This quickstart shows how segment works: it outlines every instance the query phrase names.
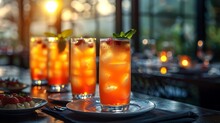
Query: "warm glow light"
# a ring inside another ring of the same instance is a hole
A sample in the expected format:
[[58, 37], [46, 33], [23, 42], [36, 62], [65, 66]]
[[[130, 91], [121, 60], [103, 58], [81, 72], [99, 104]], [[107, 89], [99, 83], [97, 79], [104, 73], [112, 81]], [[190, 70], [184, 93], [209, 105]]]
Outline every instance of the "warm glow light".
[[37, 82], [38, 85], [41, 85], [42, 82], [39, 80]]
[[167, 72], [167, 68], [165, 67], [161, 67], [160, 70], [161, 75], [162, 74], [166, 74]]
[[203, 46], [203, 41], [201, 40], [199, 40], [197, 44], [200, 48], [201, 47]]
[[161, 53], [160, 51], [160, 61], [163, 62], [167, 62], [168, 61], [167, 52], [166, 51], [162, 51]]
[[143, 39], [142, 43], [145, 45], [149, 44], [148, 43], [148, 40], [147, 39]]
[[75, 11], [74, 13], [72, 13], [71, 18], [72, 20], [76, 20], [80, 17], [79, 16]]
[[5, 73], [3, 69], [0, 69], [0, 76], [3, 76]]
[[86, 3], [84, 5], [85, 11], [90, 11], [91, 9], [92, 8], [90, 4]]
[[65, 10], [63, 10], [62, 19], [62, 20], [66, 21], [71, 20], [72, 13], [71, 10], [67, 9]]
[[56, 89], [59, 93], [61, 91], [61, 87], [59, 86], [57, 86]]
[[115, 6], [111, 5], [108, 0], [99, 0], [99, 1], [96, 7], [97, 11], [102, 15], [108, 15], [114, 12], [115, 10]]
[[160, 57], [161, 62], [167, 62], [167, 56], [163, 55]]
[[31, 89], [31, 96], [35, 97], [39, 97], [45, 99], [47, 99], [47, 87], [45, 86], [32, 86]]
[[54, 0], [46, 2], [45, 9], [46, 7], [46, 9], [49, 13], [53, 13], [57, 10], [58, 6], [58, 3], [55, 1]]
[[85, 9], [83, 4], [81, 2], [77, 1], [73, 1], [72, 0], [71, 5], [77, 12], [81, 12], [85, 10], [83, 9]]
[[49, 37], [48, 40], [49, 42], [53, 42], [57, 40], [57, 38], [53, 37]]
[[181, 62], [183, 66], [188, 66], [189, 64], [188, 60], [184, 59], [185, 60], [181, 60], [183, 61]]
[[191, 67], [191, 58], [190, 57], [186, 55], [181, 55], [183, 56], [179, 56], [179, 63], [180, 67], [184, 68], [188, 68]]

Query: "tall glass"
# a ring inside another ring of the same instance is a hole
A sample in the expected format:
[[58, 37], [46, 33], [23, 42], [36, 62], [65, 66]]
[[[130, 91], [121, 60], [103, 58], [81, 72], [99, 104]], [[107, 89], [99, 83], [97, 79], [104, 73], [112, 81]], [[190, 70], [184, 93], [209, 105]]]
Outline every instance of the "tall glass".
[[65, 40], [64, 43], [59, 43], [57, 38], [51, 37], [49, 38], [48, 39], [48, 77], [48, 91], [51, 92], [64, 92], [68, 91], [69, 77], [69, 45], [68, 41]]
[[30, 71], [32, 83], [32, 85], [42, 85], [47, 84], [47, 52], [48, 54], [47, 47], [47, 42], [45, 37], [31, 37], [30, 40], [30, 55], [29, 59], [30, 63]]
[[130, 41], [127, 39], [114, 39], [108, 38], [110, 39], [102, 39], [100, 40], [100, 44], [99, 75], [99, 82], [100, 100], [102, 111], [113, 112], [119, 112], [128, 110], [129, 106], [130, 99], [131, 85], [131, 62], [130, 45]]
[[96, 81], [96, 39], [94, 38], [73, 38], [71, 39], [70, 66], [70, 76], [71, 86], [73, 97], [73, 98], [80, 99], [90, 98], [94, 96], [95, 95]]

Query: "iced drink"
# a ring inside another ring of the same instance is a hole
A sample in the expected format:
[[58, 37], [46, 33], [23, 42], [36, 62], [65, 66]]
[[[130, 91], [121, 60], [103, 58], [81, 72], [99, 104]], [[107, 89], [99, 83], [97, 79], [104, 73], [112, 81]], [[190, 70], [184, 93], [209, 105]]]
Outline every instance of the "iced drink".
[[110, 39], [102, 39], [100, 40], [100, 44], [99, 75], [99, 84], [100, 98], [100, 102], [102, 107], [102, 111], [109, 111], [111, 112], [124, 111], [128, 109], [130, 100], [131, 82], [131, 67], [130, 69], [131, 62], [130, 47], [130, 43], [128, 39], [114, 39], [108, 38]]
[[60, 44], [58, 43], [58, 39], [54, 37], [51, 37], [47, 39], [49, 40], [48, 47], [49, 51], [48, 52], [48, 83], [49, 87], [48, 91], [53, 92], [64, 92], [68, 90], [69, 76], [69, 44], [67, 40], [65, 40], [65, 42]]
[[80, 99], [90, 98], [94, 96], [95, 95], [96, 79], [96, 39], [94, 38], [72, 38], [71, 41], [70, 69], [70, 76], [71, 86], [73, 97], [73, 98]]
[[47, 84], [47, 53], [48, 53], [47, 49], [47, 45], [46, 38], [42, 37], [31, 37], [30, 42], [30, 73], [31, 75], [32, 85], [38, 85]]

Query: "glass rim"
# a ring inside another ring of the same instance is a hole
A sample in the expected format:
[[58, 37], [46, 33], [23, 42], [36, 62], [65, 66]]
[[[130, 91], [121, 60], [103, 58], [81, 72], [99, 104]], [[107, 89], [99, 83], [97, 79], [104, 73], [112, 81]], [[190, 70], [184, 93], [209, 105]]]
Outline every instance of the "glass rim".
[[74, 38], [70, 38], [71, 43], [72, 42], [82, 40], [89, 40], [96, 41], [98, 39], [91, 37], [84, 38], [80, 37], [82, 38], [78, 38], [72, 37]]
[[72, 37], [69, 39], [73, 40], [71, 39], [91, 39], [96, 40], [98, 38], [90, 37]]
[[132, 39], [122, 38], [100, 38], [100, 41], [106, 41], [110, 40], [117, 41], [130, 41]]
[[30, 36], [30, 39], [47, 39], [47, 37], [45, 36]]

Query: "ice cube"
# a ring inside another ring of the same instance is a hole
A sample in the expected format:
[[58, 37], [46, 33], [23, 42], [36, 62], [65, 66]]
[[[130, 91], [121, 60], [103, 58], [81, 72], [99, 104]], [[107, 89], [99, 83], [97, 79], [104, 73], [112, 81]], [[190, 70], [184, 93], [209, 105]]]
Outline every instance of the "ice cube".
[[92, 86], [90, 85], [94, 85], [96, 82], [96, 78], [94, 77], [87, 77], [86, 80], [87, 85]]
[[59, 71], [62, 67], [62, 63], [59, 61], [52, 61], [54, 62], [54, 66], [53, 66], [56, 72], [57, 69]]
[[65, 53], [65, 54], [60, 55], [59, 59], [60, 57], [60, 60], [65, 61], [68, 59], [68, 54]]
[[31, 55], [37, 55], [39, 51], [38, 48], [34, 47], [32, 47], [31, 50]]
[[47, 57], [37, 57], [35, 58], [39, 61], [37, 62], [45, 62], [46, 64], [47, 60]]
[[128, 65], [126, 63], [128, 62], [112, 62], [108, 65], [110, 65], [112, 69], [117, 70], [126, 70], [126, 69]]
[[59, 70], [55, 70], [53, 71], [52, 72], [52, 76], [57, 77], [62, 77], [64, 71]]
[[104, 61], [108, 61], [112, 59], [113, 57], [113, 52], [109, 50], [109, 51], [106, 52], [102, 54], [101, 53], [100, 60], [104, 62]]
[[76, 59], [74, 60], [72, 60], [71, 63], [71, 69], [78, 68], [80, 68], [80, 61]]
[[109, 92], [117, 90], [118, 86], [116, 84], [112, 83], [106, 83], [104, 87], [105, 92]]
[[128, 53], [124, 52], [119, 52], [117, 56], [116, 54], [117, 59], [122, 61], [128, 59]]
[[100, 72], [100, 80], [104, 82], [108, 81], [111, 75], [111, 73], [105, 70], [101, 71]]
[[82, 68], [83, 67], [86, 69], [95, 69], [96, 67], [96, 63], [95, 59], [90, 57], [91, 58], [82, 59], [80, 64]]
[[58, 51], [53, 51], [55, 50], [51, 51], [50, 51], [49, 55], [49, 59], [56, 60], [58, 55], [57, 52]]
[[130, 95], [130, 91], [127, 89], [122, 89], [121, 88], [120, 93], [121, 94], [117, 95], [121, 97], [121, 99], [128, 99]]
[[83, 51], [79, 46], [78, 46], [76, 46], [72, 48], [72, 54], [77, 55], [78, 55], [78, 56], [83, 54], [82, 50]]
[[42, 70], [38, 68], [34, 68], [33, 71], [33, 73], [37, 75], [41, 75], [42, 74]]
[[126, 73], [122, 75], [121, 78], [122, 85], [126, 86], [128, 83], [129, 81], [130, 83], [130, 77], [129, 73]]
[[93, 70], [84, 70], [83, 73], [87, 76], [94, 76], [95, 74], [94, 75], [95, 71]]
[[43, 69], [47, 67], [46, 61], [45, 63], [40, 62], [39, 64], [38, 62], [39, 68]]
[[77, 76], [81, 74], [80, 69], [74, 68], [73, 68], [69, 71], [71, 71], [71, 76], [76, 76], [77, 74]]
[[82, 79], [81, 81], [80, 77], [75, 77], [71, 79], [71, 83], [73, 87], [74, 86], [78, 87], [82, 86]]
[[67, 60], [63, 62], [63, 68], [68, 69], [69, 67], [69, 60], [68, 62]]
[[47, 52], [48, 54], [47, 49], [43, 49], [42, 51], [42, 55], [45, 56], [47, 56]]
[[94, 46], [93, 48], [86, 48], [84, 54], [84, 55], [89, 57], [94, 56], [96, 55], [96, 51]]
[[102, 51], [104, 51], [109, 50], [110, 46], [105, 42], [101, 42], [100, 47]]

